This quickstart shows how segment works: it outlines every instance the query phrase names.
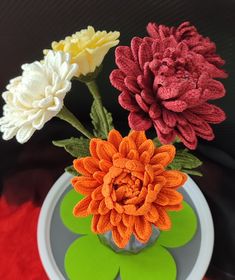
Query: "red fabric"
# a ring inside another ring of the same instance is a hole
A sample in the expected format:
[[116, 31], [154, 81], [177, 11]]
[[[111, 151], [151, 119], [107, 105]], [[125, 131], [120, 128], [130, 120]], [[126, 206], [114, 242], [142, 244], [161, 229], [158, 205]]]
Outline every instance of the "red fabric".
[[14, 155], [15, 160], [11, 168], [8, 170], [3, 179], [3, 191], [0, 197], [0, 248], [1, 252], [0, 257], [0, 279], [9, 280], [44, 280], [48, 279], [40, 261], [37, 245], [37, 226], [38, 218], [41, 206], [49, 190], [58, 177], [62, 174], [65, 166], [71, 164], [72, 159], [63, 149], [59, 149], [49, 144], [37, 144], [31, 143], [24, 146], [20, 153]]
[[197, 136], [207, 140], [212, 140], [214, 136], [210, 123], [214, 124], [222, 122], [225, 118], [225, 113], [218, 107], [207, 102], [225, 96], [225, 90], [223, 84], [214, 78], [224, 78], [228, 76], [220, 67], [225, 63], [215, 52], [215, 44], [208, 39], [203, 37], [197, 32], [196, 28], [188, 23], [183, 23], [177, 28], [171, 28], [161, 25], [159, 26], [151, 23], [146, 27], [151, 37], [147, 37], [143, 38], [135, 37], [131, 40], [131, 46], [118, 46], [115, 51], [116, 63], [119, 69], [113, 70], [110, 76], [110, 80], [113, 86], [120, 90], [119, 102], [122, 107], [130, 112], [128, 120], [131, 128], [135, 130], [146, 130], [153, 126], [155, 128], [160, 141], [165, 144], [172, 142], [177, 134], [186, 147], [191, 149], [195, 149], [197, 145]]
[[[44, 280], [48, 279], [40, 261], [37, 245], [37, 223], [41, 205], [48, 191], [53, 184], [57, 176], [57, 172], [54, 170], [39, 168], [32, 168], [16, 172], [15, 172], [4, 180], [3, 189], [3, 195], [0, 199], [0, 246], [1, 250], [0, 259], [0, 279], [9, 280]], [[21, 162], [26, 163], [26, 158]]]
[[0, 279], [9, 280], [28, 280], [26, 279], [35, 280], [44, 280], [48, 279], [41, 264], [38, 252], [37, 245], [36, 236], [38, 216], [40, 211], [40, 207], [38, 207], [31, 202], [26, 202], [18, 206], [12, 206], [7, 203], [4, 197], [0, 197], [0, 246], [1, 250], [0, 259]]

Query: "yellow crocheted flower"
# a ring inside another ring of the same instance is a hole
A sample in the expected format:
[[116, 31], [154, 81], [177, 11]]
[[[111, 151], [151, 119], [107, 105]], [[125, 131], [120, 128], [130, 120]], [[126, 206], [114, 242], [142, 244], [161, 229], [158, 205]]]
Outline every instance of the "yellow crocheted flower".
[[95, 71], [96, 67], [100, 66], [105, 56], [111, 47], [116, 46], [119, 42], [118, 37], [119, 39], [120, 34], [119, 32], [95, 31], [92, 26], [88, 26], [87, 29], [82, 29], [81, 31], [77, 32], [71, 36], [66, 37], [65, 39], [58, 42], [52, 42], [52, 49], [56, 51], [60, 51], [69, 52], [71, 56], [71, 63], [75, 63], [79, 66], [77, 71], [75, 75], [77, 77], [91, 73]]

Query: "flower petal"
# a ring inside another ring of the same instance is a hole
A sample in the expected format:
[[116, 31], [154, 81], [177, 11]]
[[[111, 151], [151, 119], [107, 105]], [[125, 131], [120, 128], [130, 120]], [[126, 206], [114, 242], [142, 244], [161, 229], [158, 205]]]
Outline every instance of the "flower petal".
[[106, 141], [101, 141], [97, 143], [97, 147], [96, 151], [99, 158], [99, 159], [103, 159], [108, 161], [112, 161], [112, 157], [116, 152], [117, 154], [117, 149], [110, 143]]
[[[119, 68], [122, 72], [128, 76], [132, 76], [137, 77], [139, 75], [141, 75], [141, 71], [137, 64], [131, 59], [127, 58], [128, 57], [119, 56], [117, 57], [116, 55], [116, 63]], [[115, 53], [117, 54], [118, 49], [122, 47], [117, 47]]]
[[95, 172], [100, 170], [99, 167], [99, 160], [95, 158], [91, 157], [87, 157], [83, 158], [83, 165], [86, 170], [91, 174], [93, 174]]
[[108, 137], [108, 142], [112, 143], [114, 147], [118, 150], [120, 144], [123, 138], [122, 137], [122, 136], [117, 130], [113, 129], [109, 132]]
[[114, 209], [112, 209], [111, 212], [110, 217], [110, 221], [113, 226], [117, 226], [121, 220], [122, 218], [122, 216]]
[[174, 189], [170, 188], [163, 187], [161, 190], [160, 194], [168, 199], [167, 205], [175, 205], [180, 204], [183, 200], [183, 195]]
[[176, 150], [174, 146], [172, 145], [163, 145], [160, 147], [156, 148], [156, 153], [160, 153], [164, 152], [168, 153], [169, 157], [169, 163], [168, 161], [167, 165], [172, 162], [175, 156]]
[[134, 97], [127, 91], [124, 91], [119, 95], [118, 100], [121, 106], [126, 110], [131, 111], [129, 112], [139, 111], [139, 107]]
[[128, 117], [129, 124], [132, 129], [139, 131], [143, 130], [147, 130], [152, 126], [152, 122], [144, 113], [140, 112], [131, 112]]
[[164, 207], [159, 206], [155, 205], [159, 214], [159, 219], [154, 223], [156, 227], [160, 229], [161, 230], [169, 230], [171, 227], [171, 221], [168, 215], [168, 214], [164, 208]]
[[146, 136], [144, 131], [132, 131], [129, 133], [129, 137], [131, 137], [134, 141], [137, 147], [138, 149], [139, 147], [143, 142], [147, 140]]
[[88, 209], [89, 207], [89, 205], [91, 201], [91, 197], [89, 196], [86, 197], [81, 200], [74, 206], [73, 211], [73, 215], [76, 216], [81, 217], [85, 217], [89, 215], [90, 214], [91, 214]]
[[103, 159], [99, 161], [99, 166], [102, 171], [107, 173], [112, 166], [112, 163], [110, 161], [104, 160]]
[[152, 233], [152, 226], [150, 222], [146, 220], [144, 216], [138, 216], [135, 218], [134, 233], [134, 234], [139, 241], [144, 243], [148, 241]]
[[97, 146], [100, 141], [103, 141], [100, 139], [94, 138], [90, 140], [90, 143], [89, 148], [91, 156], [96, 158], [99, 159], [97, 152]]
[[81, 193], [82, 194], [87, 195], [91, 194], [94, 190], [95, 189], [99, 186], [99, 182], [91, 177], [79, 176], [72, 178], [71, 182], [73, 186], [76, 191]]
[[76, 159], [73, 161], [73, 165], [76, 170], [79, 173], [86, 176], [90, 176], [91, 175], [84, 166], [83, 162], [83, 158], [79, 158], [81, 159]]
[[183, 185], [186, 181], [187, 180], [187, 176], [183, 173], [179, 171], [175, 170], [166, 170], [160, 175], [164, 176], [166, 180], [167, 180], [165, 185], [164, 186], [164, 187], [173, 188], [178, 188], [178, 187]]
[[120, 234], [117, 228], [115, 228], [117, 227], [113, 228], [112, 232], [112, 236], [113, 240], [118, 247], [120, 248], [124, 248], [127, 244], [129, 240], [129, 238], [123, 238]]
[[104, 215], [100, 215], [99, 218], [97, 225], [97, 229], [98, 233], [102, 234], [112, 229], [112, 224], [110, 222], [110, 213], [108, 213]]
[[116, 69], [112, 71], [110, 75], [110, 81], [113, 86], [117, 89], [121, 91], [125, 90], [126, 88], [124, 82], [125, 76], [123, 72], [118, 69]]

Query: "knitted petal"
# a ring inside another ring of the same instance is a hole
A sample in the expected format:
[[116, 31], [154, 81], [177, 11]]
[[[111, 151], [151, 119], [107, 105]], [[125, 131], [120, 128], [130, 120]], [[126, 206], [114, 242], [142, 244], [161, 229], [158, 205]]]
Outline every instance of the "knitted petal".
[[92, 174], [97, 171], [99, 171], [99, 163], [98, 159], [91, 157], [85, 157], [83, 160], [83, 165], [86, 170], [91, 174]]
[[90, 176], [91, 174], [91, 173], [87, 171], [87, 170], [84, 166], [83, 159], [76, 159], [73, 161], [73, 165], [76, 170], [79, 173], [86, 176]]
[[153, 223], [154, 223], [159, 219], [159, 215], [157, 210], [155, 206], [154, 207], [153, 203], [149, 211], [145, 216], [145, 219], [150, 222]]
[[221, 122], [225, 120], [226, 118], [226, 116], [223, 110], [216, 106], [212, 104], [208, 104], [206, 103], [204, 104], [203, 104], [193, 108], [192, 111], [204, 120], [210, 123], [216, 124]]
[[132, 53], [130, 48], [126, 46], [118, 46], [115, 50], [115, 54], [116, 58], [123, 57], [129, 59], [133, 60], [131, 59], [133, 59]]
[[[124, 57], [116, 56], [116, 63], [119, 68], [122, 72], [128, 76], [132, 76], [136, 77], [141, 74], [141, 71], [138, 65], [132, 60]], [[120, 48], [119, 46], [117, 49]]]
[[162, 111], [162, 115], [164, 123], [166, 123], [167, 126], [171, 128], [174, 128], [176, 124], [177, 118], [176, 120], [175, 113], [167, 110], [163, 108]]
[[140, 108], [145, 112], [148, 112], [149, 110], [149, 109], [148, 105], [147, 105], [139, 94], [136, 94], [135, 97], [135, 99]]
[[186, 102], [182, 100], [177, 100], [173, 101], [163, 101], [162, 104], [163, 104], [165, 108], [174, 112], [182, 112], [188, 107]]
[[98, 221], [97, 225], [97, 229], [98, 233], [100, 233], [101, 234], [106, 232], [112, 229], [112, 224], [110, 222], [110, 211], [108, 214], [104, 215], [100, 215]]
[[152, 228], [151, 223], [144, 218], [144, 216], [137, 216], [135, 220], [134, 233], [134, 234], [139, 241], [144, 243], [148, 241], [152, 233]]
[[132, 96], [128, 91], [124, 91], [119, 95], [118, 100], [121, 106], [125, 109], [131, 112], [134, 112], [139, 110], [139, 107], [134, 97], [135, 96]]
[[136, 78], [131, 76], [126, 76], [128, 77], [125, 77], [124, 81], [126, 88], [126, 89], [135, 94], [136, 94], [140, 93], [140, 89], [137, 83]]
[[117, 150], [118, 150], [120, 144], [122, 140], [123, 139], [121, 135], [117, 130], [114, 129], [110, 131], [108, 135], [108, 142], [112, 143]]
[[133, 139], [137, 147], [137, 148], [146, 140], [147, 140], [146, 136], [144, 131], [132, 131], [129, 133], [129, 137]]
[[141, 38], [135, 37], [131, 40], [131, 49], [133, 56], [136, 62], [137, 60], [138, 62], [138, 56], [139, 48], [143, 40]]
[[183, 195], [175, 190], [170, 188], [164, 188], [161, 190], [161, 194], [168, 198], [168, 203], [166, 204], [171, 205], [176, 205], [180, 204], [183, 200]]
[[175, 156], [176, 150], [176, 148], [172, 145], [165, 145], [161, 146], [157, 148], [156, 149], [156, 153], [159, 154], [157, 153], [161, 153], [165, 152], [168, 153], [169, 157], [169, 163], [168, 161], [167, 165], [171, 162], [172, 162]]
[[203, 97], [207, 100], [211, 99], [211, 100], [220, 98], [224, 96], [225, 94], [225, 89], [222, 83], [219, 81], [209, 78], [208, 75], [204, 74], [199, 78], [199, 86], [203, 88], [204, 90]]
[[98, 142], [102, 141], [99, 139], [94, 138], [90, 140], [90, 143], [89, 148], [91, 156], [96, 158], [99, 159], [98, 155], [97, 154], [97, 150], [96, 152]]
[[116, 69], [112, 71], [110, 75], [110, 80], [112, 85], [117, 89], [121, 91], [125, 90], [126, 88], [125, 83], [124, 85], [125, 74], [121, 71], [118, 69]]
[[169, 230], [171, 227], [171, 221], [167, 213], [163, 207], [157, 206], [156, 207], [159, 214], [159, 219], [154, 223], [156, 227], [160, 229], [161, 230]]
[[116, 227], [114, 228], [113, 228], [112, 232], [112, 236], [113, 240], [118, 247], [120, 248], [124, 248], [127, 244], [129, 240], [128, 238], [123, 238], [120, 234]]
[[128, 117], [129, 124], [131, 128], [138, 131], [143, 130], [148, 130], [152, 125], [152, 121], [146, 117], [143, 113], [139, 112], [131, 112]]
[[104, 141], [100, 141], [99, 143], [98, 141], [96, 152], [97, 150], [97, 154], [99, 158], [99, 159], [103, 159], [108, 161], [112, 161], [112, 157], [117, 151], [117, 150], [110, 142]]
[[146, 42], [142, 43], [139, 47], [138, 54], [138, 59], [141, 69], [143, 69], [146, 62], [150, 62], [151, 61], [153, 57], [152, 56], [151, 46], [147, 43]]
[[79, 217], [85, 217], [89, 215], [90, 213], [88, 211], [88, 207], [91, 201], [91, 197], [90, 196], [86, 196], [88, 197], [83, 198], [80, 202], [75, 205], [73, 209], [73, 215]]
[[176, 133], [173, 129], [171, 132], [170, 132], [166, 134], [162, 133], [160, 129], [155, 125], [154, 126], [156, 130], [157, 134], [157, 135], [159, 139], [160, 142], [164, 144], [168, 144], [173, 142], [174, 139], [175, 141]]
[[171, 188], [177, 188], [181, 186], [186, 182], [187, 178], [187, 176], [183, 173], [176, 170], [165, 170], [161, 175], [165, 177], [167, 181], [164, 187]]
[[99, 182], [91, 177], [80, 176], [78, 177], [74, 177], [71, 181], [71, 182], [73, 186], [76, 191], [81, 193], [85, 195], [87, 194], [91, 194], [94, 189], [99, 186]]

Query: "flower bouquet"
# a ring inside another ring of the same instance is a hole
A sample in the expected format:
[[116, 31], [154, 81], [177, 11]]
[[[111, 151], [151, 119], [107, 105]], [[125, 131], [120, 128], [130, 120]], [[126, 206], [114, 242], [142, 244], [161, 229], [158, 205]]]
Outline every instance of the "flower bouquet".
[[[71, 184], [73, 188], [66, 193], [60, 203], [60, 217], [64, 225], [75, 234], [82, 235], [69, 246], [64, 257], [66, 275], [70, 279], [113, 279], [119, 275], [123, 280], [140, 279], [145, 275], [145, 279], [177, 279], [178, 269], [174, 257], [167, 248], [181, 247], [190, 242], [198, 229], [198, 219], [194, 208], [184, 198], [184, 192], [179, 190], [189, 179], [188, 174], [202, 176], [196, 169], [203, 163], [188, 150], [196, 149], [198, 137], [211, 141], [214, 137], [211, 125], [222, 122], [225, 118], [224, 112], [208, 101], [223, 97], [225, 93], [224, 85], [217, 78], [226, 78], [228, 74], [221, 68], [225, 62], [216, 52], [216, 46], [211, 40], [200, 35], [195, 27], [186, 21], [177, 27], [169, 27], [152, 23], [147, 24], [148, 37], [134, 37], [129, 46], [118, 46], [115, 50], [115, 59], [117, 68], [110, 73], [110, 82], [120, 93], [118, 99], [121, 106], [129, 111], [128, 122], [131, 130], [128, 135], [124, 136], [114, 128], [112, 114], [102, 105], [102, 98], [95, 80], [102, 75], [102, 63], [110, 48], [115, 47], [119, 42], [119, 32], [96, 31], [90, 26], [58, 42], [53, 42], [50, 50], [44, 50], [44, 59], [22, 66], [22, 75], [10, 81], [6, 91], [2, 95], [6, 103], [3, 108], [3, 116], [0, 120], [0, 129], [3, 133], [3, 139], [8, 140], [15, 136], [19, 143], [26, 143], [36, 130], [42, 129], [45, 123], [54, 117], [58, 117], [72, 125], [83, 136], [53, 141], [54, 146], [62, 147], [74, 157], [73, 165], [66, 167], [66, 171], [72, 174]], [[71, 87], [72, 81], [85, 83], [93, 98], [90, 114], [93, 127], [93, 132], [87, 129], [64, 104], [64, 100]], [[149, 128], [151, 137], [145, 135]]]

